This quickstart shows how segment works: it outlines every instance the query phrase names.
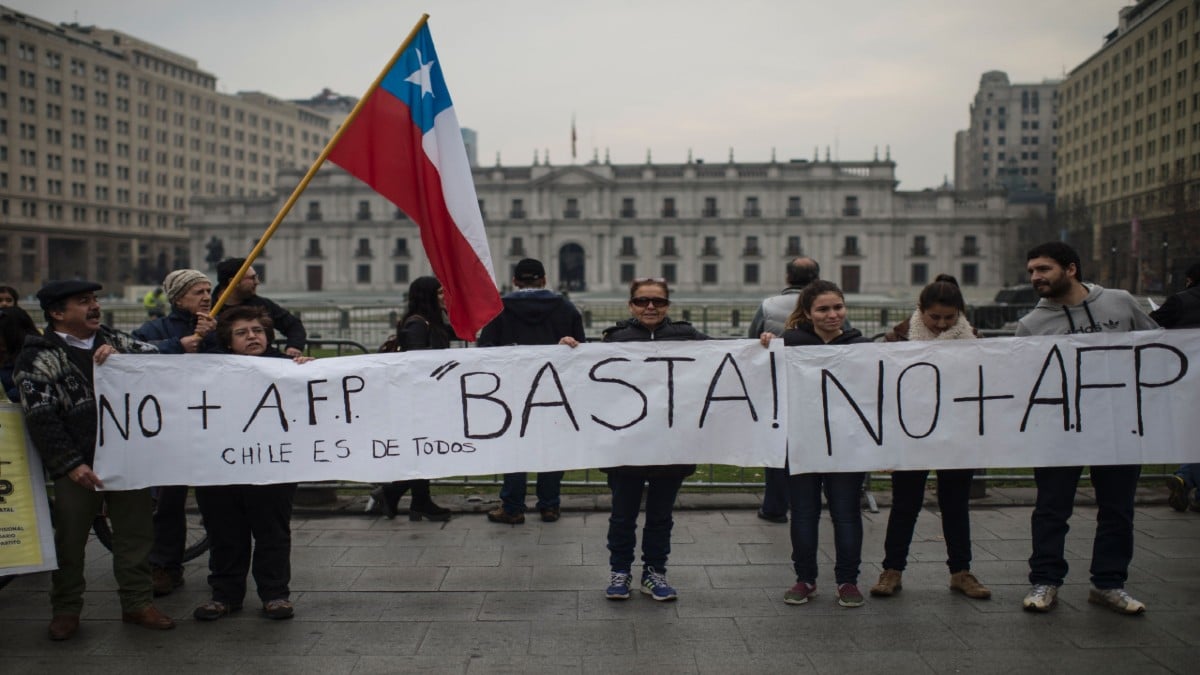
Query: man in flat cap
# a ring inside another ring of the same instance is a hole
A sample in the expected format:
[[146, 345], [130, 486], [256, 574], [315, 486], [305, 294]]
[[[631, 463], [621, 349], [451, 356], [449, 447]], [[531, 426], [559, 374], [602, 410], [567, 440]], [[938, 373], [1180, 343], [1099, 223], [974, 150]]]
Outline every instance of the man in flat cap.
[[54, 614], [48, 630], [51, 640], [67, 640], [78, 630], [84, 590], [84, 551], [92, 521], [105, 503], [113, 526], [113, 569], [118, 585], [123, 621], [153, 629], [171, 629], [175, 623], [152, 604], [151, 575], [148, 557], [153, 537], [149, 489], [97, 492], [104, 485], [93, 469], [98, 414], [94, 392], [93, 368], [115, 353], [154, 353], [156, 348], [101, 325], [97, 283], [76, 280], [49, 282], [36, 293], [49, 325], [42, 336], [28, 336], [15, 365], [15, 375], [29, 435], [55, 485], [55, 545], [59, 568], [52, 574], [51, 601]]
[[[194, 269], [181, 269], [170, 272], [163, 280], [162, 286], [172, 309], [167, 316], [148, 321], [132, 332], [134, 338], [154, 345], [160, 353], [175, 354], [219, 351], [215, 329], [216, 321], [208, 314], [211, 307], [211, 283], [204, 273]], [[166, 596], [184, 583], [183, 560], [187, 531], [185, 508], [188, 486], [159, 486], [153, 515], [154, 543], [150, 553], [154, 596]]]
[[[285, 354], [293, 358], [303, 354], [307, 340], [306, 331], [300, 319], [276, 303], [257, 294], [257, 288], [260, 282], [256, 270], [251, 266], [223, 305], [222, 310], [241, 305], [257, 306], [263, 308], [271, 319], [273, 329], [286, 338]], [[229, 258], [217, 264], [218, 284], [213, 291], [213, 302], [217, 300], [245, 262], [246, 258]]]
[[[546, 288], [546, 272], [540, 260], [526, 258], [515, 265], [512, 281], [515, 290], [502, 298], [504, 308], [500, 314], [481, 330], [477, 344], [481, 347], [516, 345], [553, 345], [568, 336], [582, 343], [585, 339], [582, 318], [576, 307], [561, 295]], [[502, 504], [487, 514], [489, 521], [504, 524], [519, 524], [525, 521], [526, 472], [506, 473], [500, 493]], [[553, 522], [559, 520], [562, 471], [538, 472], [536, 489], [538, 498], [536, 506], [544, 522]]]

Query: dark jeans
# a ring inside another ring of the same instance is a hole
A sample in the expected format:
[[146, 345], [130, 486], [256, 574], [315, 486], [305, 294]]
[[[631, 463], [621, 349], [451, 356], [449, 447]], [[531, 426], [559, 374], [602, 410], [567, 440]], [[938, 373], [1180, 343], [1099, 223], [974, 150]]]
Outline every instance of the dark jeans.
[[789, 468], [768, 468], [764, 469], [764, 491], [762, 503], [760, 510], [765, 516], [786, 516], [789, 510], [788, 486]]
[[[1141, 467], [1137, 465], [1091, 466], [1091, 476], [1098, 508], [1097, 523], [1090, 571], [1092, 584], [1099, 589], [1123, 588], [1128, 576], [1128, 567], [1133, 557], [1133, 538], [1134, 498]], [[1031, 522], [1033, 551], [1029, 561], [1030, 569], [1029, 578], [1030, 584], [1062, 585], [1069, 568], [1064, 556], [1065, 538], [1069, 529], [1068, 520], [1073, 512], [1074, 498], [1083, 467], [1047, 467], [1035, 469], [1037, 496]]]
[[[942, 528], [948, 555], [947, 563], [950, 573], [969, 570], [972, 559], [968, 505], [973, 469], [937, 470], [937, 498], [942, 520]], [[928, 470], [915, 471], [897, 471], [892, 474], [892, 489], [893, 505], [888, 519], [885, 543], [884, 569], [904, 571], [917, 519], [923, 506]]]
[[[520, 514], [526, 511], [525, 503], [527, 474], [523, 472], [505, 474], [503, 484], [499, 493], [505, 512], [511, 514]], [[536, 491], [538, 500], [535, 508], [540, 511], [546, 509], [557, 509], [560, 505], [561, 482], [565, 472], [561, 471], [553, 472], [538, 472], [536, 482]]]
[[151, 566], [168, 570], [182, 570], [183, 554], [186, 544], [187, 527], [185, 511], [185, 505], [189, 486], [164, 486], [156, 488], [157, 494], [153, 519], [154, 531], [154, 541], [149, 558]]
[[792, 557], [797, 581], [816, 584], [817, 574], [818, 527], [821, 509], [821, 495], [823, 487], [834, 528], [835, 560], [835, 579], [837, 584], [857, 583], [862, 550], [863, 528], [860, 507], [860, 496], [865, 473], [800, 474], [789, 476], [789, 499], [791, 506], [791, 527]]
[[212, 599], [233, 606], [241, 606], [246, 592], [246, 574], [253, 572], [259, 598], [264, 602], [277, 599], [288, 599], [290, 576], [290, 521], [296, 484], [207, 486], [196, 488], [196, 498], [211, 543], [208, 581], [212, 589]]
[[382, 486], [383, 496], [387, 499], [393, 510], [397, 509], [399, 501], [406, 492], [411, 489], [411, 505], [426, 506], [432, 503], [430, 489], [430, 481], [426, 479], [415, 479], [403, 481], [396, 481]]
[[1184, 481], [1186, 489], [1189, 491], [1200, 486], [1200, 464], [1182, 464], [1175, 473], [1181, 477]]
[[607, 478], [612, 494], [612, 510], [609, 521], [607, 546], [610, 551], [610, 566], [613, 571], [631, 571], [634, 558], [637, 523], [643, 492], [646, 498], [645, 521], [642, 533], [642, 564], [664, 573], [670, 550], [670, 540], [673, 523], [672, 515], [673, 507], [684, 477], [664, 476], [645, 477], [640, 475], [616, 474], [610, 472]]

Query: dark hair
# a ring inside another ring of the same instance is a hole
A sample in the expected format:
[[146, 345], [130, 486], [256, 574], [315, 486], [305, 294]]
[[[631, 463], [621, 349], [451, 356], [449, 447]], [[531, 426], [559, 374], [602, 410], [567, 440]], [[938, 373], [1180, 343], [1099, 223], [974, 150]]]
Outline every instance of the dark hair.
[[819, 265], [815, 260], [806, 257], [802, 257], [791, 260], [787, 263], [786, 270], [787, 281], [788, 285], [794, 287], [805, 286], [820, 278], [820, 269]]
[[443, 313], [437, 297], [438, 290], [442, 288], [442, 284], [434, 276], [422, 276], [414, 280], [410, 285], [407, 295], [407, 307], [398, 324], [399, 329], [411, 316], [420, 316], [433, 325], [444, 326]]
[[232, 347], [232, 328], [234, 323], [242, 321], [257, 321], [266, 331], [269, 348], [274, 341], [273, 323], [265, 308], [251, 305], [238, 305], [222, 312], [219, 316], [216, 328], [218, 340], [223, 348], [229, 351]]
[[14, 306], [17, 306], [19, 303], [20, 295], [18, 291], [14, 288], [10, 286], [0, 286], [0, 294], [7, 294], [12, 297], [14, 302]]
[[1186, 272], [1187, 286], [1189, 287], [1200, 284], [1200, 262], [1189, 267]]
[[48, 325], [52, 326], [56, 323], [52, 315], [53, 312], [65, 312], [67, 305], [67, 299], [61, 299], [56, 301], [43, 308], [43, 316]]
[[660, 287], [664, 291], [664, 296], [669, 299], [670, 293], [668, 282], [663, 278], [657, 278], [643, 277], [641, 278], [636, 278], [631, 282], [629, 296], [630, 300], [636, 297], [638, 289], [643, 286], [652, 285]]
[[835, 293], [844, 300], [844, 294], [838, 285], [830, 281], [818, 279], [812, 282], [799, 294], [796, 306], [785, 324], [787, 328], [793, 328], [810, 321], [809, 312], [814, 302], [820, 295], [828, 293]]
[[1073, 263], [1076, 268], [1076, 280], [1082, 283], [1083, 279], [1080, 257], [1077, 251], [1065, 243], [1058, 241], [1052, 241], [1035, 246], [1027, 252], [1027, 261], [1040, 257], [1047, 257], [1052, 259], [1065, 269]]
[[965, 312], [965, 303], [961, 290], [955, 277], [945, 274], [939, 274], [932, 283], [928, 284], [920, 293], [918, 301], [918, 309], [924, 311], [935, 305], [942, 305], [955, 308], [960, 312]]
[[33, 318], [23, 309], [15, 306], [7, 308], [0, 308], [0, 363], [8, 364], [14, 361], [17, 355], [21, 351], [26, 336], [39, 334]]

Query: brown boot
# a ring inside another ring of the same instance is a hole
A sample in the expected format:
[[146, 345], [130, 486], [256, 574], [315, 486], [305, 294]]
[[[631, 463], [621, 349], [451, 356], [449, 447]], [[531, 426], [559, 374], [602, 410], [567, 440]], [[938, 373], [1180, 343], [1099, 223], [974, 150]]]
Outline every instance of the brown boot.
[[55, 614], [50, 622], [48, 631], [50, 639], [56, 641], [61, 641], [70, 639], [78, 630], [80, 622], [80, 618], [78, 614]]
[[962, 570], [951, 575], [950, 584], [950, 590], [961, 592], [969, 598], [980, 599], [989, 599], [991, 596], [991, 591], [986, 587], [972, 574], [966, 570]]
[[889, 597], [893, 595], [902, 588], [901, 580], [902, 576], [902, 572], [897, 570], [885, 569], [881, 574], [879, 580], [870, 590], [871, 595], [877, 597]]
[[176, 626], [172, 619], [152, 605], [149, 605], [141, 609], [133, 612], [124, 612], [121, 620], [125, 623], [135, 624], [147, 628], [155, 630], [167, 630], [172, 629]]
[[152, 587], [154, 597], [160, 597], [168, 595], [176, 589], [180, 587], [184, 584], [183, 573], [181, 569], [169, 570], [164, 568], [154, 567], [152, 570]]

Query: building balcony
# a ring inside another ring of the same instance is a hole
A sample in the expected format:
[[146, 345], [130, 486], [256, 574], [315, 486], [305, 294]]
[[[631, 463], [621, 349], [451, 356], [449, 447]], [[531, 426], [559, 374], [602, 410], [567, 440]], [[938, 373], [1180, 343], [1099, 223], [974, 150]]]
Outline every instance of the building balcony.
[[700, 255], [703, 257], [719, 257], [720, 253], [719, 249], [715, 247], [706, 247], [701, 250]]
[[963, 246], [960, 252], [960, 256], [965, 257], [976, 257], [981, 256], [981, 252], [979, 246]]
[[303, 257], [310, 259], [319, 259], [324, 257], [323, 253], [320, 247], [309, 247], [304, 252]]
[[356, 213], [356, 220], [363, 221], [371, 221], [371, 212], [368, 210], [361, 210]]
[[748, 207], [743, 209], [743, 217], [761, 217], [761, 209], [758, 207]]
[[910, 255], [913, 257], [925, 257], [930, 255], [930, 249], [926, 246], [913, 246], [910, 250]]
[[843, 209], [843, 217], [857, 217], [861, 216], [861, 210], [856, 207], [852, 208], [848, 207]]
[[514, 209], [510, 211], [509, 216], [512, 219], [522, 219], [526, 218], [526, 211], [523, 209]]
[[671, 246], [673, 247], [664, 247], [660, 250], [659, 257], [678, 257], [679, 253], [677, 247]]
[[372, 258], [373, 254], [370, 248], [358, 248], [354, 253], [354, 257], [359, 258]]
[[666, 218], [677, 218], [677, 210], [674, 208], [664, 208], [661, 212], [661, 217]]
[[804, 213], [803, 209], [798, 207], [789, 207], [786, 211], [786, 216], [791, 217], [803, 217]]
[[745, 257], [754, 257], [761, 256], [762, 254], [761, 248], [757, 246], [752, 247], [746, 247], [741, 254]]
[[719, 216], [719, 209], [715, 207], [707, 207], [702, 210], [702, 217], [709, 218], [715, 218]]
[[636, 210], [631, 208], [622, 208], [619, 214], [621, 218], [632, 218], [636, 217]]
[[580, 210], [576, 208], [577, 209], [564, 209], [563, 214], [563, 218], [568, 219], [578, 219], [582, 216]]

